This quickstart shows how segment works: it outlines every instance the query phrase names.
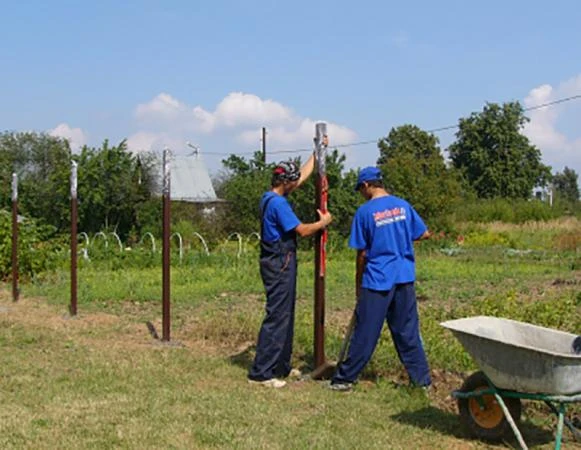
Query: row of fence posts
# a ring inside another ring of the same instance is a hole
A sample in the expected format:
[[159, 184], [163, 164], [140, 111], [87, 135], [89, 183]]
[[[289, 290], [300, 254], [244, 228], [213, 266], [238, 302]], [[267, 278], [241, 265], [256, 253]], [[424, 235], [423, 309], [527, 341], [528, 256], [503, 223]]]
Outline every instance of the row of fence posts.
[[[170, 222], [171, 208], [171, 189], [170, 150], [166, 147], [163, 152], [162, 227], [162, 341], [170, 342], [170, 240], [171, 226]], [[325, 362], [324, 344], [325, 286], [326, 231], [322, 230], [317, 236], [315, 252], [314, 314], [315, 318], [314, 323], [314, 353], [316, 368]], [[72, 317], [77, 315], [78, 288], [77, 283], [77, 235], [78, 213], [77, 188], [77, 164], [74, 160], [71, 165], [70, 189], [71, 201], [70, 271], [70, 301], [69, 310]], [[316, 123], [316, 131], [315, 146], [317, 167], [316, 178], [317, 196], [315, 204], [316, 209], [326, 210], [327, 196], [327, 185], [325, 169], [326, 143], [323, 145], [323, 137], [327, 136], [326, 123]], [[12, 177], [12, 289], [13, 301], [17, 302], [19, 297], [18, 258], [18, 177], [15, 172]]]
[[[170, 341], [170, 213], [170, 175], [170, 150], [166, 148], [163, 152], [163, 188], [162, 199], [163, 203], [162, 252], [162, 341]], [[71, 166], [70, 185], [71, 207], [70, 250], [70, 298], [69, 311], [72, 316], [76, 316], [78, 311], [77, 254], [78, 234], [77, 230], [78, 218], [77, 184], [78, 176], [78, 164], [73, 160]], [[12, 252], [11, 256], [12, 274], [12, 298], [15, 303], [19, 298], [19, 273], [18, 250], [19, 233], [18, 218], [18, 174], [12, 173]]]
[[[171, 212], [170, 208], [171, 202], [171, 191], [170, 186], [171, 180], [170, 159], [171, 155], [169, 149], [164, 149], [163, 156], [163, 183], [162, 200], [163, 204], [162, 241], [162, 340], [170, 341], [170, 253], [171, 227], [170, 222]], [[78, 311], [78, 284], [77, 280], [78, 258], [78, 201], [77, 197], [78, 177], [78, 163], [73, 160], [71, 164], [70, 187], [71, 206], [70, 251], [70, 298], [69, 311], [72, 316], [76, 316]], [[12, 296], [15, 303], [19, 298], [19, 273], [18, 250], [19, 233], [18, 216], [18, 174], [12, 173], [12, 252], [11, 256], [12, 276]]]

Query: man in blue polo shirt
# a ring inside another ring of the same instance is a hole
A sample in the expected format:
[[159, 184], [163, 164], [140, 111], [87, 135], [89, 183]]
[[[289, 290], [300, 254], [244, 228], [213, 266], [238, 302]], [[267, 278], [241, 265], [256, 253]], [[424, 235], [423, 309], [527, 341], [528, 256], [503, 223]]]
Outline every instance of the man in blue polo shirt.
[[261, 219], [261, 240], [260, 271], [266, 294], [266, 314], [259, 333], [255, 359], [248, 375], [249, 383], [278, 388], [285, 386], [286, 382], [282, 380], [291, 374], [291, 361], [294, 327], [294, 313], [295, 309], [297, 265], [296, 254], [296, 235], [303, 237], [309, 236], [326, 227], [332, 220], [330, 213], [319, 211], [319, 218], [317, 222], [305, 224], [298, 219], [287, 200], [287, 195], [299, 187], [313, 173], [314, 157], [312, 155], [300, 171], [294, 162], [281, 162], [274, 169], [272, 176], [272, 189], [265, 193], [260, 201]]
[[398, 354], [407, 371], [412, 385], [427, 386], [431, 385], [430, 371], [421, 340], [414, 284], [415, 278], [415, 262], [413, 241], [426, 238], [430, 235], [423, 221], [411, 205], [401, 198], [389, 194], [384, 188], [380, 169], [373, 167], [366, 167], [360, 171], [356, 188], [367, 201], [357, 211], [353, 220], [349, 245], [357, 251], [357, 287], [356, 324], [350, 343], [346, 360], [339, 365], [331, 383], [331, 389], [342, 391], [350, 390], [360, 373], [371, 358], [380, 336], [384, 321], [388, 324]]

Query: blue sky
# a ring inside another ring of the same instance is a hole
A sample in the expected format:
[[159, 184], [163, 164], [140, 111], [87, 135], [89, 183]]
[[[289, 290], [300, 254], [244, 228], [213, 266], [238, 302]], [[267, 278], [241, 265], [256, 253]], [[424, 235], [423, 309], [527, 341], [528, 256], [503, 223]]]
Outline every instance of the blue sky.
[[[310, 147], [315, 120], [329, 121], [332, 145], [384, 137], [392, 127], [411, 122], [425, 129], [455, 124], [459, 118], [481, 109], [485, 101], [521, 100], [528, 107], [581, 93], [581, 28], [578, 24], [581, 6], [578, 1], [414, 1], [403, 2], [371, 1], [356, 2], [192, 1], [103, 1], [99, 2], [57, 1], [3, 2], [0, 24], [0, 130], [43, 130], [69, 138], [74, 147], [82, 144], [99, 145], [106, 137], [115, 142], [127, 137], [132, 150], [159, 150], [168, 144], [176, 153], [187, 152], [186, 140], [200, 146], [212, 173], [220, 169], [220, 156], [211, 153], [249, 152], [259, 148], [260, 127], [268, 128], [267, 149], [271, 151]], [[566, 164], [581, 174], [581, 100], [534, 112], [526, 132], [543, 153], [544, 161], [560, 171]], [[376, 145], [346, 148], [350, 167], [373, 164], [377, 157]], [[454, 139], [453, 131], [439, 134], [443, 148]], [[270, 155], [268, 160], [283, 159], [284, 155]]]

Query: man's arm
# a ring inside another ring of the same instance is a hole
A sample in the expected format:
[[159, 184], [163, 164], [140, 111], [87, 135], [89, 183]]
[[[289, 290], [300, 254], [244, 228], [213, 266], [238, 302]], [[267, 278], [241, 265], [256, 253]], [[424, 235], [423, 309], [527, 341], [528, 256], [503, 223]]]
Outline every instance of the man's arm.
[[[418, 241], [430, 238], [433, 234], [427, 227], [422, 219], [414, 208], [410, 204], [411, 227], [411, 231], [412, 237], [414, 241]], [[413, 237], [417, 235], [419, 237]]]
[[314, 234], [318, 231], [324, 228], [330, 224], [332, 220], [332, 215], [328, 212], [323, 213], [319, 210], [317, 210], [320, 218], [319, 221], [307, 224], [303, 223], [299, 224], [294, 230], [302, 237], [306, 237], [310, 236]]
[[310, 176], [312, 173], [314, 169], [315, 159], [315, 155], [313, 152], [305, 164], [301, 167], [300, 172], [301, 174], [299, 179], [298, 182], [297, 188], [303, 184]]
[[[301, 175], [299, 179], [297, 187], [303, 184], [309, 177], [312, 173], [314, 169], [315, 161], [315, 152], [313, 152], [305, 164], [301, 168]], [[322, 145], [327, 147], [329, 143], [329, 139], [326, 134], [323, 138]]]
[[418, 239], [415, 240], [418, 241], [423, 240], [431, 238], [431, 237], [433, 234], [430, 230], [426, 230]]
[[363, 273], [365, 268], [366, 258], [366, 250], [358, 250], [356, 260], [356, 298], [359, 299]]

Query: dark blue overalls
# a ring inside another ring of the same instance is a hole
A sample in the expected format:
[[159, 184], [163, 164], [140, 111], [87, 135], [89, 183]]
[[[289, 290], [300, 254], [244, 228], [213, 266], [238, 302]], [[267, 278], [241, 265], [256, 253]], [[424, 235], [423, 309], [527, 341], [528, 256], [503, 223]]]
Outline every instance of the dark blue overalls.
[[[261, 241], [260, 271], [266, 294], [266, 315], [263, 321], [258, 338], [255, 360], [247, 378], [258, 381], [262, 381], [274, 378], [283, 378], [288, 376], [291, 370], [291, 358], [293, 341], [296, 288], [297, 261], [296, 256], [296, 233], [294, 230], [282, 235], [281, 239], [276, 242]], [[271, 197], [266, 199], [262, 208], [262, 236], [264, 236], [264, 218]]]

